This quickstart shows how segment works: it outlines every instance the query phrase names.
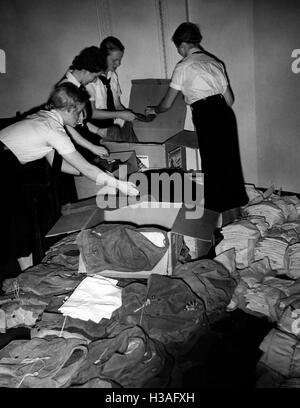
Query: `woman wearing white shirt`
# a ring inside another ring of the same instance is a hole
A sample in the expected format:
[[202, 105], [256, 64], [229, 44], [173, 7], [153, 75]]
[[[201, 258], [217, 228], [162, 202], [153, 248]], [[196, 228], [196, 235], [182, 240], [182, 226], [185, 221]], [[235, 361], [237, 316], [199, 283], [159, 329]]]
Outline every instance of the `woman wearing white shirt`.
[[235, 116], [231, 106], [233, 102], [233, 94], [226, 75], [223, 63], [215, 57], [204, 51], [200, 44], [202, 37], [198, 26], [192, 23], [186, 22], [179, 25], [172, 38], [178, 52], [183, 58], [175, 67], [168, 90], [158, 106], [152, 107], [147, 107], [145, 111], [147, 115], [152, 114], [158, 114], [166, 111], [171, 108], [179, 91], [184, 95], [186, 104], [191, 106], [193, 122], [197, 133], [202, 165], [202, 170], [204, 174], [204, 188], [205, 208], [220, 212], [241, 207], [249, 201], [245, 188], [240, 158], [237, 129]]
[[111, 175], [102, 171], [85, 160], [76, 150], [70, 138], [66, 132], [64, 126], [69, 126], [73, 127], [77, 124], [79, 117], [89, 98], [87, 92], [80, 90], [72, 83], [65, 83], [56, 87], [51, 94], [47, 104], [47, 110], [42, 110], [0, 131], [0, 176], [1, 196], [0, 205], [2, 241], [0, 248], [0, 263], [4, 264], [15, 259], [21, 260], [32, 252], [32, 240], [31, 227], [25, 210], [22, 189], [22, 165], [45, 157], [52, 166], [55, 150], [62, 156], [62, 171], [69, 174], [78, 175], [82, 174], [98, 184], [106, 185], [119, 190], [128, 195], [137, 195], [138, 191], [133, 183], [118, 180]]
[[[104, 75], [100, 75], [95, 81], [87, 85], [87, 90], [91, 95], [90, 99], [92, 107], [92, 118], [91, 122], [102, 128], [109, 128], [112, 130], [115, 125], [119, 123], [131, 123], [136, 117], [134, 113], [124, 107], [121, 101], [121, 90], [118, 77], [116, 70], [121, 64], [125, 48], [121, 41], [115, 37], [110, 36], [105, 38], [100, 45], [100, 50], [106, 58], [107, 65], [107, 69]], [[134, 137], [133, 132], [128, 129], [127, 133]], [[126, 130], [120, 139], [124, 140]], [[108, 95], [111, 89], [112, 96]], [[129, 140], [132, 141], [138, 141], [135, 136], [135, 140]], [[113, 134], [117, 132], [109, 132]], [[115, 134], [114, 138], [117, 138]]]

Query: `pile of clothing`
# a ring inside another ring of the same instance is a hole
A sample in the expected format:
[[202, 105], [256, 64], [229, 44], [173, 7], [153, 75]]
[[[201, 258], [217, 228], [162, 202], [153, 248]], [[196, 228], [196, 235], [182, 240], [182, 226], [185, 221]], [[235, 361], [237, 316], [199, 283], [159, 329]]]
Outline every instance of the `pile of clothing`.
[[[0, 299], [0, 317], [4, 319], [3, 331], [13, 327], [26, 327], [30, 334], [30, 340], [13, 340], [0, 350], [0, 386], [22, 388], [40, 387], [59, 388], [126, 388], [157, 387], [161, 388], [182, 386], [185, 356], [195, 345], [198, 339], [207, 332], [211, 323], [219, 318], [226, 310], [236, 286], [234, 255], [232, 251], [222, 254], [214, 260], [184, 261], [191, 259], [181, 257], [172, 275], [166, 275], [166, 271], [159, 273], [151, 273], [152, 269], [157, 266], [170, 247], [166, 231], [155, 228], [136, 228], [128, 224], [101, 224], [94, 228], [66, 236], [50, 248], [41, 264], [28, 269], [15, 278], [4, 280], [2, 288], [5, 294]], [[111, 279], [104, 275], [108, 269], [123, 272], [149, 271], [148, 279], [126, 278]], [[18, 311], [18, 315], [12, 320], [12, 310]], [[85, 267], [84, 274], [79, 266], [82, 261]], [[182, 241], [182, 247], [186, 254], [186, 247]]]
[[[237, 284], [227, 310], [232, 311], [238, 308], [245, 312], [268, 320], [274, 324], [274, 328], [266, 335], [259, 347], [262, 354], [257, 364], [256, 371], [257, 378], [256, 387], [280, 387], [285, 388], [300, 387], [300, 251], [300, 200], [295, 196], [289, 196], [275, 195], [271, 188], [267, 194], [258, 191], [254, 187], [247, 189], [250, 199], [249, 204], [243, 208], [242, 218], [221, 229], [225, 239], [216, 247], [216, 252], [220, 252], [225, 248], [233, 248], [235, 255]], [[248, 238], [241, 236], [240, 244], [234, 235], [229, 235], [228, 231], [235, 231], [239, 225], [247, 225], [252, 222], [260, 236], [253, 235], [252, 228], [242, 228], [248, 235], [249, 239], [247, 249], [245, 242]], [[240, 251], [247, 254], [241, 263]], [[256, 239], [255, 244], [253, 249], [253, 239]]]

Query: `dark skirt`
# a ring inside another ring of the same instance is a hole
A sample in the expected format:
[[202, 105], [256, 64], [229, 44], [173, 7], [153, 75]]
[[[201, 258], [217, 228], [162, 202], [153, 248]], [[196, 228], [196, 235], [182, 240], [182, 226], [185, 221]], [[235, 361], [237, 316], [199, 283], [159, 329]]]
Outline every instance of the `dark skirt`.
[[23, 190], [22, 183], [22, 166], [13, 153], [7, 149], [5, 145], [0, 142], [0, 178], [1, 198], [0, 203], [1, 225], [1, 234], [2, 236], [0, 248], [0, 265], [4, 265], [21, 257], [30, 255], [33, 250], [33, 231], [31, 219], [31, 212], [29, 206], [29, 202]]
[[215, 211], [222, 212], [245, 205], [248, 201], [248, 197], [245, 189], [240, 157], [236, 119], [233, 111], [227, 104], [222, 95], [216, 95], [196, 102], [191, 105], [193, 121], [197, 134], [201, 158], [202, 170], [204, 174], [204, 189], [205, 207]]

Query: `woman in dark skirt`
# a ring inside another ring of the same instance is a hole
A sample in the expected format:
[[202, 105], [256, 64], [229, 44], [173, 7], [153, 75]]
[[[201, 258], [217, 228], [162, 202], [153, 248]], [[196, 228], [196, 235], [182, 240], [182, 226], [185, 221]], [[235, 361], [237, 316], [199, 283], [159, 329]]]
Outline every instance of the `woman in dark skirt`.
[[171, 108], [179, 91], [184, 95], [186, 104], [191, 106], [193, 122], [198, 136], [198, 141], [204, 178], [204, 189], [205, 207], [218, 212], [222, 212], [245, 205], [249, 200], [245, 189], [239, 150], [237, 127], [234, 113], [231, 107], [233, 103], [233, 95], [225, 71], [223, 63], [213, 56], [205, 52], [200, 45], [202, 37], [197, 25], [187, 22], [179, 25], [172, 38], [178, 52], [183, 58], [175, 67], [167, 93], [158, 105], [146, 107], [146, 115], [158, 114], [166, 111]]
[[88, 93], [79, 89], [76, 85], [66, 82], [55, 87], [51, 93], [45, 109], [27, 117], [23, 120], [11, 125], [0, 131], [0, 186], [1, 190], [0, 209], [2, 239], [0, 247], [0, 266], [17, 259], [22, 270], [31, 265], [29, 261], [24, 265], [22, 258], [29, 256], [32, 251], [32, 224], [28, 218], [28, 211], [22, 190], [22, 179], [23, 165], [45, 157], [52, 167], [54, 163], [55, 151], [61, 157], [59, 170], [65, 173], [75, 175], [84, 175], [97, 184], [119, 190], [127, 195], [133, 196], [137, 195], [138, 191], [133, 183], [116, 179], [111, 173], [103, 171], [86, 160], [76, 149], [65, 129], [66, 126], [72, 127], [76, 126], [89, 99]]

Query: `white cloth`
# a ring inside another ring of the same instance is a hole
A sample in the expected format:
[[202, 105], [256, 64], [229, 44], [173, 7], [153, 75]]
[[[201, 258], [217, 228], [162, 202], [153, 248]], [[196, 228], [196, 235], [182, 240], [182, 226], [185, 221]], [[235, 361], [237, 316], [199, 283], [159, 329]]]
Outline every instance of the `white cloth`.
[[179, 91], [181, 91], [184, 96], [186, 104], [190, 105], [195, 102], [206, 97], [218, 94], [224, 94], [228, 84], [223, 64], [212, 57], [204, 53], [194, 53], [179, 62], [175, 67], [171, 78], [170, 87]]
[[107, 278], [100, 276], [86, 277], [77, 287], [68, 299], [58, 310], [65, 316], [68, 316], [86, 321], [91, 320], [97, 323], [103, 318], [109, 319], [114, 311], [122, 305], [121, 294], [121, 288], [117, 287], [116, 285], [118, 281], [113, 279]]
[[64, 129], [62, 116], [55, 110], [48, 111], [42, 110], [37, 113], [29, 116], [25, 119], [21, 121], [11, 125], [0, 132], [0, 139], [15, 155], [22, 164], [40, 159], [44, 157], [54, 149], [61, 155], [72, 153], [76, 150], [71, 140]]
[[[106, 87], [99, 78], [95, 79], [97, 80], [86, 85], [87, 90], [90, 95], [90, 100], [95, 102], [96, 109], [107, 109], [107, 92]], [[106, 78], [110, 79], [110, 84], [114, 99], [115, 104], [117, 106], [118, 100], [122, 93], [121, 90], [117, 73], [114, 71], [109, 71]]]

